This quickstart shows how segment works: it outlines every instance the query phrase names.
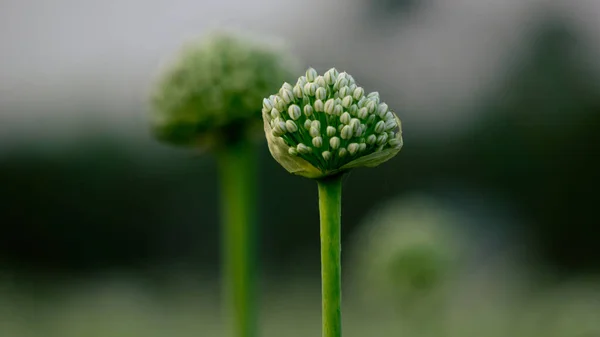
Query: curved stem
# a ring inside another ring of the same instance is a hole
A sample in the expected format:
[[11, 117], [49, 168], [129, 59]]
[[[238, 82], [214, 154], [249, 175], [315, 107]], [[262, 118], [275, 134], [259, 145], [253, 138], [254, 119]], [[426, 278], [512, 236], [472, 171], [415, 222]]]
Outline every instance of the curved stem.
[[341, 226], [341, 191], [342, 175], [330, 177], [318, 181], [320, 220], [321, 254], [322, 296], [322, 337], [341, 337]]
[[223, 256], [222, 265], [222, 274], [225, 310], [234, 337], [256, 337], [257, 333], [256, 315], [257, 311], [255, 292], [255, 251], [256, 225], [255, 218], [256, 174], [255, 150], [252, 144], [244, 142], [237, 142], [221, 150], [218, 157], [221, 195], [222, 237]]

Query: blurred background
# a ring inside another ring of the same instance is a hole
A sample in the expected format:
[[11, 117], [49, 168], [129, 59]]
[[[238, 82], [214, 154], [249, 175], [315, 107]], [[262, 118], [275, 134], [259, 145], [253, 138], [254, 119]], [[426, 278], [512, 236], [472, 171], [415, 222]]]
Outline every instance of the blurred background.
[[[585, 337], [600, 336], [600, 235], [598, 210], [600, 175], [600, 2], [592, 0], [411, 0], [202, 1], [174, 0], [37, 1], [1, 0], [0, 15], [0, 337], [45, 336], [226, 336], [219, 305], [219, 220], [215, 160], [210, 155], [160, 144], [150, 136], [147, 118], [149, 90], [160, 69], [184, 43], [220, 26], [285, 38], [305, 67], [313, 66], [321, 73], [332, 66], [348, 72], [368, 91], [378, 91], [403, 121], [405, 147], [396, 158], [376, 169], [355, 169], [344, 182], [343, 212], [344, 334], [350, 336], [528, 336]], [[272, 159], [265, 143], [260, 143], [260, 195], [261, 331], [263, 336], [320, 336], [320, 280], [317, 193], [315, 183], [289, 174]], [[289, 216], [288, 210], [300, 206], [306, 211]]]

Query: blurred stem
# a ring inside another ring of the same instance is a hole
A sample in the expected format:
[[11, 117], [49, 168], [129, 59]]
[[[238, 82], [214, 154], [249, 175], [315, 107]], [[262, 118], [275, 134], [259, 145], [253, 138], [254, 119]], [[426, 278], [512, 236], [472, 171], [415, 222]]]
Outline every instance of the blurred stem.
[[321, 257], [322, 291], [322, 337], [341, 337], [341, 215], [341, 191], [342, 175], [333, 176], [318, 181], [320, 217]]
[[218, 159], [220, 177], [223, 257], [222, 264], [222, 283], [224, 294], [224, 304], [229, 326], [234, 337], [256, 337], [257, 333], [257, 306], [255, 290], [256, 264], [255, 253], [256, 223], [255, 219], [256, 181], [256, 174], [255, 147], [249, 142], [239, 141], [226, 147], [219, 152]]

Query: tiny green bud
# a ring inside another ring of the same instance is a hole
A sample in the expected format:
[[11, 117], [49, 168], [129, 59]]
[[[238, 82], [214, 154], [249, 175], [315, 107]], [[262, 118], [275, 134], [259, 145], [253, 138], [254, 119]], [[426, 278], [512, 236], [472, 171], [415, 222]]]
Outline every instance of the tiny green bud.
[[288, 153], [293, 156], [297, 156], [298, 153], [295, 147], [289, 147], [288, 152]]
[[352, 138], [353, 132], [353, 128], [349, 125], [347, 125], [343, 127], [341, 131], [341, 138], [346, 140]]
[[384, 119], [385, 116], [388, 111], [388, 106], [386, 103], [382, 103], [378, 105], [377, 110], [377, 114], [380, 118]]
[[297, 152], [301, 154], [307, 154], [311, 152], [311, 149], [304, 144], [302, 143], [301, 143], [297, 145]]
[[311, 122], [312, 122], [310, 119], [306, 119], [308, 120], [305, 120], [304, 124], [304, 128], [307, 130], [310, 130], [311, 126]]
[[388, 139], [388, 137], [386, 133], [383, 133], [377, 137], [377, 143], [378, 145], [382, 145], [386, 143]]
[[341, 142], [340, 138], [336, 137], [331, 137], [329, 143], [330, 143], [330, 147], [335, 150], [336, 149], [340, 147]]
[[330, 68], [324, 75], [324, 79], [327, 85], [331, 85], [335, 83], [339, 74], [337, 70], [334, 68]]
[[348, 95], [349, 96], [345, 96], [342, 101], [342, 106], [346, 108], [349, 108], [351, 105], [353, 101], [353, 100], [352, 96]]
[[339, 116], [342, 114], [343, 109], [341, 105], [336, 105], [334, 108], [334, 115]]
[[361, 107], [357, 114], [357, 117], [361, 119], [366, 119], [368, 117], [368, 113], [367, 109], [363, 107], [362, 109]]
[[272, 109], [270, 114], [273, 119], [276, 119], [280, 117], [280, 112], [275, 108]]
[[298, 131], [298, 128], [295, 122], [291, 120], [288, 120], [285, 122], [286, 128], [290, 133], [294, 133], [294, 132]]
[[338, 156], [341, 158], [345, 156], [348, 152], [345, 148], [341, 147], [343, 148], [340, 148], [338, 152]]
[[355, 143], [352, 143], [348, 145], [348, 152], [351, 154], [349, 155], [353, 155], [357, 153], [359, 149], [359, 144]]
[[323, 151], [325, 152], [322, 152], [322, 157], [326, 160], [330, 160], [331, 158], [331, 152], [327, 151]]
[[323, 143], [323, 141], [322, 137], [318, 136], [312, 139], [312, 143], [315, 148], [318, 148], [322, 147]]
[[312, 82], [315, 81], [315, 80], [318, 75], [315, 69], [311, 67], [306, 72], [306, 78], [308, 82]]
[[316, 137], [320, 135], [320, 130], [316, 128], [313, 126], [311, 126], [309, 132], [310, 136], [312, 137]]
[[334, 110], [335, 104], [335, 103], [334, 99], [330, 98], [332, 99], [327, 100], [324, 105], [324, 111], [328, 114], [332, 115]]
[[292, 90], [295, 96], [295, 97], [300, 98], [304, 97], [303, 96], [303, 92], [302, 87], [300, 84], [296, 84], [298, 85], [294, 86], [293, 90]]
[[[324, 110], [324, 105], [322, 101], [323, 100], [317, 99], [314, 104], [314, 110], [317, 112], [323, 112]], [[322, 89], [324, 88], [319, 88]]]
[[327, 135], [328, 137], [332, 137], [336, 134], [336, 130], [335, 127], [329, 126], [328, 126], [326, 130]]
[[342, 113], [339, 119], [340, 119], [340, 122], [347, 125], [350, 124], [351, 118], [350, 114], [347, 112], [343, 112], [345, 113]]
[[317, 88], [316, 84], [310, 82], [305, 84], [303, 90], [306, 95], [310, 96], [314, 96]]
[[376, 143], [377, 137], [376, 135], [372, 134], [367, 137], [366, 142], [367, 144], [372, 145]]
[[288, 113], [290, 117], [294, 120], [298, 120], [302, 114], [301, 110], [299, 106], [295, 104], [292, 104], [288, 109]]
[[305, 105], [303, 109], [304, 111], [304, 115], [307, 117], [311, 117], [309, 116], [313, 115], [313, 107], [309, 105]]
[[383, 121], [379, 121], [375, 126], [374, 131], [379, 134], [385, 131], [385, 122]]
[[353, 98], [358, 101], [359, 100], [364, 96], [364, 89], [360, 87], [356, 87], [353, 92]]
[[315, 97], [320, 100], [325, 100], [327, 95], [327, 91], [324, 87], [319, 87], [316, 91], [315, 93]]

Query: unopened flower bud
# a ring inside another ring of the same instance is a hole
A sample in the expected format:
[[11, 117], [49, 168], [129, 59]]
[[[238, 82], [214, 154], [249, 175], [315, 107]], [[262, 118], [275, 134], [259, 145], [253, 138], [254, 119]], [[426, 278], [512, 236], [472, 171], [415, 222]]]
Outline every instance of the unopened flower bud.
[[349, 87], [345, 86], [343, 87], [341, 87], [339, 91], [339, 96], [341, 97], [345, 97], [349, 94], [351, 94]]
[[307, 130], [310, 130], [311, 126], [311, 122], [312, 122], [310, 119], [306, 119], [308, 120], [305, 120], [304, 124], [304, 128]]
[[323, 141], [322, 137], [318, 136], [312, 139], [312, 143], [315, 148], [318, 148], [322, 147], [323, 143]]
[[344, 148], [340, 148], [338, 151], [338, 155], [341, 159], [342, 158], [346, 156], [348, 151]]
[[383, 133], [377, 137], [377, 142], [375, 142], [379, 145], [382, 145], [386, 143], [388, 139], [388, 137], [386, 133]]
[[[314, 108], [316, 112], [323, 112], [324, 110], [324, 105], [322, 101], [323, 100], [317, 99], [314, 104]], [[322, 89], [321, 87], [320, 89]]]
[[271, 111], [273, 109], [273, 105], [271, 101], [269, 99], [265, 98], [264, 100], [263, 98], [263, 108], [267, 111]]
[[295, 97], [297, 98], [301, 98], [303, 97], [303, 93], [302, 86], [298, 84], [295, 86], [294, 86], [293, 90], [292, 90]]
[[357, 153], [359, 149], [359, 144], [355, 143], [352, 143], [348, 145], [348, 152], [351, 154], [349, 155], [353, 155]]
[[350, 114], [347, 112], [343, 112], [345, 113], [342, 113], [339, 119], [340, 119], [340, 122], [347, 125], [350, 124], [351, 118]]
[[303, 154], [307, 154], [311, 152], [311, 148], [302, 143], [301, 143], [297, 145], [297, 149], [298, 153]]
[[315, 80], [315, 83], [320, 87], [325, 87], [327, 85], [323, 77], [324, 76], [317, 76]]
[[280, 117], [280, 112], [275, 108], [273, 108], [270, 113], [271, 117], [274, 119], [276, 119]]
[[389, 140], [388, 143], [390, 146], [397, 147], [401, 145], [402, 144], [401, 140], [396, 138], [393, 138]]
[[360, 143], [359, 146], [359, 152], [362, 152], [366, 150], [367, 145], [364, 143]]
[[341, 142], [340, 138], [336, 137], [331, 137], [329, 143], [330, 143], [330, 147], [335, 150], [336, 149], [338, 149], [341, 143]]
[[353, 101], [352, 96], [348, 95], [349, 96], [345, 96], [342, 101], [342, 106], [346, 108], [349, 108], [351, 105]]
[[375, 122], [376, 118], [376, 116], [374, 115], [369, 115], [369, 117], [367, 119], [367, 125], [371, 125]]
[[324, 75], [324, 79], [327, 85], [330, 85], [334, 84], [337, 79], [339, 73], [338, 72], [335, 68], [330, 68]]
[[358, 130], [361, 124], [359, 119], [355, 118], [352, 118], [350, 122], [350, 126], [352, 127], [353, 131], [354, 131]]
[[366, 104], [365, 106], [370, 114], [371, 114], [375, 111], [376, 107], [376, 105], [375, 101], [371, 100], [369, 100]]
[[352, 104], [348, 109], [348, 111], [352, 116], [356, 116], [358, 111], [358, 108], [356, 104]]
[[295, 147], [289, 147], [288, 152], [289, 154], [293, 156], [297, 156], [298, 154], [298, 153]]
[[327, 91], [324, 87], [319, 87], [316, 91], [315, 93], [315, 97], [320, 100], [325, 100], [327, 95]]
[[334, 99], [330, 99], [326, 101], [324, 105], [324, 111], [328, 114], [333, 114], [335, 105]]
[[386, 103], [382, 103], [378, 105], [377, 110], [377, 114], [380, 118], [384, 119], [385, 116], [388, 111], [388, 106]]
[[374, 131], [379, 134], [385, 131], [385, 122], [383, 121], [379, 121], [375, 126]]
[[385, 122], [385, 130], [392, 130], [396, 128], [397, 124], [395, 120], [394, 119], [390, 119]]
[[302, 114], [302, 112], [299, 106], [295, 104], [292, 104], [288, 109], [288, 113], [290, 117], [294, 120], [298, 120]]
[[280, 95], [283, 100], [286, 104], [290, 104], [294, 99], [293, 93], [290, 89], [284, 88], [283, 87], [280, 91]]
[[312, 83], [309, 82], [304, 85], [304, 94], [308, 95], [309, 96], [314, 96], [317, 88], [316, 84]]
[[315, 80], [318, 75], [315, 69], [311, 67], [306, 72], [306, 78], [308, 82], [312, 82], [315, 81]]
[[326, 160], [330, 160], [331, 158], [331, 152], [327, 151], [323, 151], [325, 152], [322, 152], [322, 157]]
[[334, 108], [334, 115], [339, 116], [342, 114], [343, 109], [341, 105], [336, 105]]
[[311, 126], [310, 130], [309, 128], [309, 133], [311, 137], [316, 137], [320, 135], [320, 130], [316, 128], [313, 126]]
[[343, 127], [340, 134], [342, 139], [347, 139], [345, 140], [352, 138], [353, 132], [353, 128], [349, 125], [347, 125]]
[[316, 120], [315, 120], [311, 122], [311, 127], [313, 127], [317, 129], [318, 130], [320, 130], [321, 126], [321, 125], [320, 121]]
[[364, 108], [360, 108], [357, 114], [357, 117], [361, 119], [366, 119], [368, 117], [368, 113], [367, 109], [363, 107]]
[[284, 111], [286, 107], [285, 103], [281, 97], [277, 96], [276, 96], [273, 101], [274, 103], [275, 108], [276, 108], [280, 111]]
[[367, 144], [372, 145], [376, 143], [377, 137], [376, 135], [372, 134], [367, 137], [366, 142]]
[[328, 137], [332, 137], [336, 134], [336, 130], [335, 127], [329, 126], [328, 126], [326, 130], [326, 133]]
[[294, 132], [298, 131], [298, 128], [295, 122], [291, 120], [288, 120], [285, 122], [286, 128], [290, 133], [294, 133]]
[[309, 105], [305, 105], [303, 109], [305, 117], [309, 117], [313, 115], [313, 107]]

